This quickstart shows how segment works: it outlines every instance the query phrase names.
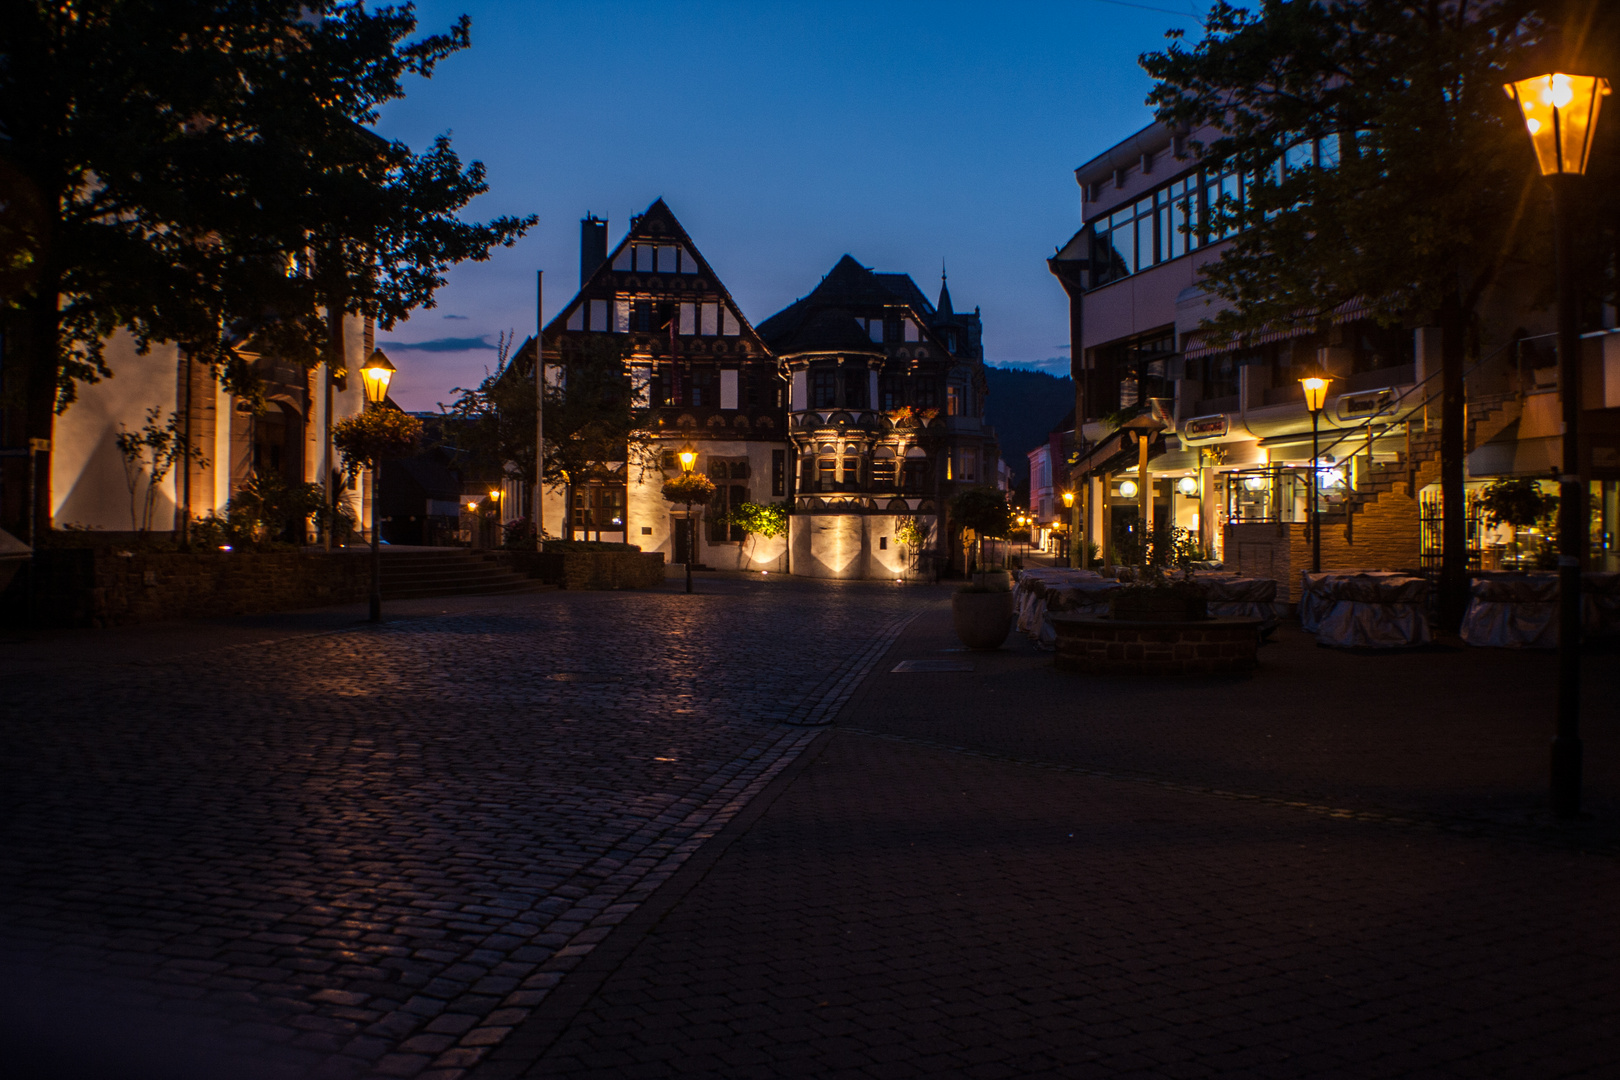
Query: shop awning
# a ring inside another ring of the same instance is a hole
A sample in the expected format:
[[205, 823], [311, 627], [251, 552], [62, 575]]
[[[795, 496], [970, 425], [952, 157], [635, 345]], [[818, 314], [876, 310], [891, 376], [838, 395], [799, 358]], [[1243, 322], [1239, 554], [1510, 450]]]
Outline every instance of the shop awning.
[[[1217, 337], [1212, 339], [1207, 330], [1190, 331], [1182, 338], [1182, 353], [1184, 359], [1197, 359], [1240, 348], [1307, 335], [1318, 329], [1315, 319], [1309, 322], [1269, 328], [1236, 341]], [[1333, 325], [1370, 317], [1371, 311], [1364, 299], [1358, 297], [1337, 306], [1329, 314], [1329, 320]]]
[[[1082, 455], [1072, 469], [1078, 475], [1114, 473], [1137, 464], [1137, 450], [1134, 438], [1128, 438], [1131, 433], [1124, 431], [1116, 431], [1103, 439]], [[1149, 458], [1150, 462], [1166, 453], [1164, 440], [1157, 439], [1150, 445]]]

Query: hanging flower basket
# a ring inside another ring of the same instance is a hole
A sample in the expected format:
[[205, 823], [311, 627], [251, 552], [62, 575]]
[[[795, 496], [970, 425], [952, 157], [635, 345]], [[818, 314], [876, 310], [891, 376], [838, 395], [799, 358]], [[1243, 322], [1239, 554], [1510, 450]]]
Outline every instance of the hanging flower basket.
[[693, 505], [708, 504], [717, 490], [710, 478], [698, 473], [684, 473], [665, 482], [662, 487], [662, 496], [666, 501]]

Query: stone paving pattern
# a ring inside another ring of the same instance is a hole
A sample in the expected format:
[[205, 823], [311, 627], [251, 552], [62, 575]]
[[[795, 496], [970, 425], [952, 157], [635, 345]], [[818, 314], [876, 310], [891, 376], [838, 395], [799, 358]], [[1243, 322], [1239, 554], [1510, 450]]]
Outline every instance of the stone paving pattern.
[[217, 1040], [219, 1057], [201, 1065], [202, 1075], [460, 1077], [521, 1022], [567, 972], [816, 736], [810, 728], [852, 692], [854, 665], [874, 659], [922, 595], [896, 586], [703, 577], [698, 593], [562, 593], [390, 606], [419, 617], [356, 629], [352, 612], [217, 626], [53, 635], [0, 653], [0, 964], [14, 1002], [34, 986], [98, 1020], [136, 1030], [174, 1018], [183, 1040]]
[[1593, 821], [1559, 828], [1540, 815], [1550, 726], [1550, 656], [1452, 651], [1376, 656], [1326, 652], [1286, 627], [1251, 681], [1143, 682], [1063, 675], [1027, 644], [971, 657], [971, 674], [888, 674], [899, 659], [937, 657], [953, 645], [943, 604], [912, 624], [827, 733], [666, 887], [675, 898], [632, 915], [619, 940], [571, 977], [594, 980], [583, 997], [554, 999], [475, 1072], [475, 1080], [527, 1077], [798, 1076], [835, 1077], [1609, 1077], [1620, 1067], [1620, 864], [1615, 857], [1616, 656], [1590, 655], [1586, 735]]

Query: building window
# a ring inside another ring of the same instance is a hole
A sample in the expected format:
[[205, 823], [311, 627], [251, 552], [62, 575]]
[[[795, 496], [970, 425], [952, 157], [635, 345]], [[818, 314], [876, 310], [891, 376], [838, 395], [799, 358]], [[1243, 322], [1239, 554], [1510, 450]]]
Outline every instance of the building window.
[[869, 373], [866, 368], [846, 365], [844, 369], [845, 383], [844, 407], [854, 409], [867, 407]]
[[842, 490], [851, 491], [860, 491], [859, 456], [852, 452], [846, 452], [843, 461]]
[[882, 375], [880, 379], [881, 408], [886, 412], [891, 412], [898, 409], [904, 405], [904, 377], [896, 375]]
[[837, 371], [823, 369], [811, 372], [810, 407], [820, 409], [828, 409], [836, 407], [837, 380]]
[[714, 407], [719, 403], [715, 387], [716, 372], [711, 368], [696, 368], [691, 373], [687, 404], [693, 407]]
[[700, 312], [701, 320], [699, 332], [704, 336], [718, 336], [719, 305], [714, 303], [705, 303], [700, 305]]
[[964, 414], [963, 403], [963, 388], [956, 386], [947, 386], [947, 406], [946, 411], [948, 416], [958, 416]]
[[939, 388], [938, 381], [933, 378], [920, 378], [914, 383], [915, 401], [916, 406], [921, 409], [938, 409]]
[[785, 496], [786, 450], [772, 450], [772, 496]]
[[871, 489], [877, 491], [885, 491], [894, 489], [896, 475], [896, 460], [892, 457], [875, 458], [871, 464]]
[[837, 458], [832, 456], [822, 456], [817, 459], [817, 477], [816, 490], [823, 492], [837, 491]]

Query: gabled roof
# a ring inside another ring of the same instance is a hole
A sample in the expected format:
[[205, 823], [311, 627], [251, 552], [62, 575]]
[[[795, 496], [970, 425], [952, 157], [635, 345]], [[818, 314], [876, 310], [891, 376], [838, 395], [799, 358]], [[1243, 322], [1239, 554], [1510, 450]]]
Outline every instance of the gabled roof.
[[[706, 279], [737, 321], [741, 329], [740, 336], [763, 348], [763, 340], [759, 332], [749, 321], [661, 196], [649, 206], [646, 212], [632, 218], [631, 226], [619, 243], [609, 250], [607, 257], [545, 327], [548, 346], [555, 347], [553, 335], [564, 330], [569, 317], [589, 294], [600, 294], [614, 271], [613, 266], [627, 246], [637, 242], [680, 246], [697, 261], [699, 277]], [[533, 340], [531, 336], [514, 355], [514, 367], [521, 360], [523, 370], [531, 372], [533, 361]]]
[[845, 254], [810, 294], [762, 322], [757, 329], [770, 348], [779, 355], [812, 351], [859, 351], [883, 353], [882, 345], [874, 343], [857, 322], [851, 311], [903, 304], [911, 308], [920, 324], [926, 329], [935, 311], [907, 273], [875, 273]]

